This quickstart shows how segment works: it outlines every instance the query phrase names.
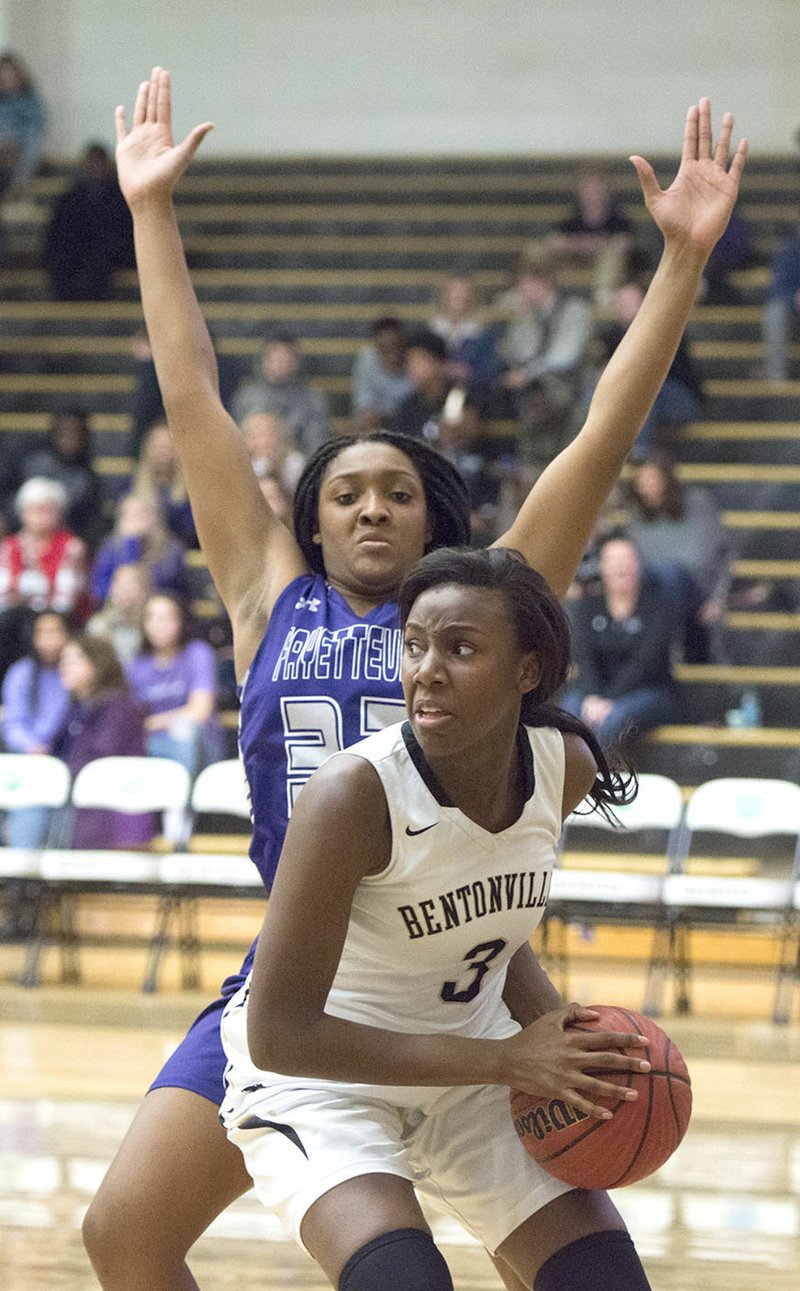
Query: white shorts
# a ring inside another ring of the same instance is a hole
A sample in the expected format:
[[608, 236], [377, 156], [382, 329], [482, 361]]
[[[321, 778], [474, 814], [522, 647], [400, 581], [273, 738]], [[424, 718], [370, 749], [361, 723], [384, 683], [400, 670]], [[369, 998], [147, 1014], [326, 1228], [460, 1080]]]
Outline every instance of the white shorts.
[[[277, 1215], [299, 1243], [302, 1218], [314, 1202], [338, 1184], [369, 1173], [388, 1173], [407, 1180], [437, 1208], [454, 1218], [492, 1253], [520, 1224], [553, 1199], [571, 1190], [530, 1158], [517, 1138], [509, 1108], [509, 1090], [499, 1086], [454, 1087], [441, 1096], [427, 1112], [381, 1100], [379, 1087], [373, 1087], [374, 1097], [366, 1096], [362, 1085], [351, 1095], [340, 1084], [292, 1085], [291, 1078], [279, 1077], [262, 1086], [230, 1084], [220, 1114], [230, 1139], [241, 1149], [260, 1201]], [[235, 1082], [235, 1068], [227, 1077]]]

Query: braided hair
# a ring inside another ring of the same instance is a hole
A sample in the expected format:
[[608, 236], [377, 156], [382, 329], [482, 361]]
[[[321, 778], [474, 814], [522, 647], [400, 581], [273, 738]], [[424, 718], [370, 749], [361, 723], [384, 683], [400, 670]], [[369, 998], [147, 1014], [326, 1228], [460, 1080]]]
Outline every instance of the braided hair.
[[426, 552], [442, 546], [455, 547], [467, 544], [470, 538], [470, 504], [466, 486], [456, 468], [426, 441], [387, 431], [376, 431], [364, 435], [338, 436], [323, 443], [310, 457], [299, 479], [294, 496], [294, 532], [296, 540], [310, 568], [317, 573], [325, 574], [323, 555], [319, 545], [312, 542], [319, 525], [319, 496], [321, 482], [328, 467], [345, 449], [360, 443], [382, 443], [397, 448], [411, 460], [421, 479], [433, 535], [425, 548]]
[[424, 592], [434, 587], [447, 584], [476, 587], [499, 592], [507, 605], [521, 651], [535, 653], [540, 667], [540, 676], [536, 687], [522, 697], [520, 720], [530, 727], [553, 727], [565, 733], [577, 734], [587, 743], [597, 763], [597, 776], [587, 797], [610, 822], [617, 823], [612, 809], [633, 800], [637, 791], [636, 775], [624, 764], [612, 765], [591, 729], [579, 719], [556, 706], [552, 701], [567, 679], [571, 653], [571, 637], [568, 619], [560, 603], [543, 577], [530, 567], [522, 554], [514, 549], [498, 547], [485, 549], [437, 550], [416, 563], [402, 584], [398, 598], [401, 624], [405, 624], [414, 601]]

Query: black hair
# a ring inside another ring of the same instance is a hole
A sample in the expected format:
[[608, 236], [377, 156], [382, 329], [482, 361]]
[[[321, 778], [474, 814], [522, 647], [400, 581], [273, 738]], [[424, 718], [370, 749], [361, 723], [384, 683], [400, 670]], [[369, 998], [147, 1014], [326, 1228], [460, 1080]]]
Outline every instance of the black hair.
[[406, 336], [406, 329], [404, 323], [397, 316], [382, 316], [372, 322], [370, 329], [370, 333], [373, 337], [384, 331], [393, 331], [404, 337]]
[[30, 618], [25, 627], [25, 637], [26, 651], [32, 663], [27, 694], [27, 701], [32, 712], [38, 712], [41, 692], [42, 675], [46, 665], [41, 660], [35, 650], [34, 637], [36, 626], [42, 618], [54, 618], [60, 622], [64, 630], [65, 638], [69, 637], [74, 631], [74, 626], [69, 615], [59, 611], [48, 608], [40, 611]]
[[338, 436], [323, 443], [310, 457], [299, 479], [294, 495], [293, 512], [295, 537], [310, 568], [318, 573], [326, 573], [321, 547], [312, 540], [319, 527], [319, 495], [321, 482], [328, 467], [345, 449], [360, 443], [386, 444], [396, 448], [408, 457], [419, 474], [425, 495], [429, 518], [432, 523], [432, 537], [425, 550], [466, 545], [470, 538], [470, 503], [466, 486], [456, 468], [434, 448], [422, 440], [389, 431], [376, 431], [364, 435]]
[[487, 589], [501, 594], [514, 624], [520, 651], [535, 653], [541, 670], [538, 685], [522, 697], [520, 719], [525, 725], [538, 727], [547, 726], [578, 735], [586, 742], [596, 760], [598, 773], [588, 796], [600, 812], [611, 821], [615, 819], [610, 807], [624, 805], [635, 797], [637, 786], [636, 776], [628, 766], [610, 764], [595, 735], [585, 723], [555, 705], [552, 701], [567, 679], [571, 656], [571, 633], [565, 611], [543, 577], [530, 567], [520, 552], [510, 548], [494, 547], [485, 549], [440, 549], [427, 555], [415, 565], [402, 584], [398, 598], [401, 623], [404, 627], [413, 604], [422, 593], [436, 586], [451, 584]]
[[406, 344], [408, 350], [418, 349], [443, 362], [447, 360], [448, 354], [446, 342], [440, 335], [427, 328], [418, 328], [408, 334]]

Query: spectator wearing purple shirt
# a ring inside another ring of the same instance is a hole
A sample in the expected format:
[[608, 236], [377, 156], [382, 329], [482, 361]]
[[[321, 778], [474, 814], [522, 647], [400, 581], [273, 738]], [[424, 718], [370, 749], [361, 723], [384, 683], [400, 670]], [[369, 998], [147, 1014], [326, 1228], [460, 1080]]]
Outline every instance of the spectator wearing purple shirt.
[[[69, 697], [60, 678], [58, 663], [68, 635], [64, 617], [55, 612], [45, 611], [37, 616], [33, 626], [31, 652], [9, 668], [2, 685], [2, 734], [4, 747], [7, 752], [30, 754], [49, 754], [68, 708]], [[30, 807], [10, 811], [7, 815], [7, 842], [10, 847], [33, 848], [43, 845], [53, 813], [48, 808]]]
[[193, 774], [222, 755], [222, 731], [216, 715], [217, 685], [217, 667], [214, 652], [207, 642], [189, 639], [188, 614], [180, 601], [168, 595], [156, 593], [145, 604], [143, 620], [144, 648], [127, 667], [128, 680], [134, 693], [146, 710], [147, 749], [150, 755], [172, 757]]
[[[54, 742], [53, 753], [65, 761], [73, 775], [90, 762], [105, 756], [145, 756], [144, 712], [129, 692], [121, 665], [111, 644], [103, 638], [81, 633], [69, 639], [63, 649], [59, 665], [62, 679], [71, 701], [60, 731]], [[126, 848], [145, 845], [155, 834], [155, 820], [151, 813], [131, 814], [92, 808], [74, 810], [66, 839], [75, 848]]]

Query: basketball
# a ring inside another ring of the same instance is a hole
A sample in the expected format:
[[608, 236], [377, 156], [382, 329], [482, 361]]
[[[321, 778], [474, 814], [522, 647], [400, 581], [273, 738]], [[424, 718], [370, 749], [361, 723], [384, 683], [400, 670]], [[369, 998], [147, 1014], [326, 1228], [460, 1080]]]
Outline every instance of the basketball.
[[648, 1038], [648, 1045], [627, 1051], [630, 1056], [640, 1056], [651, 1063], [650, 1073], [611, 1071], [590, 1073], [638, 1090], [638, 1098], [632, 1102], [592, 1095], [592, 1101], [614, 1112], [610, 1120], [596, 1120], [557, 1098], [540, 1098], [518, 1090], [511, 1090], [511, 1113], [516, 1131], [527, 1152], [557, 1178], [578, 1188], [610, 1189], [633, 1183], [650, 1175], [665, 1162], [681, 1142], [690, 1120], [692, 1100], [691, 1083], [687, 1067], [678, 1049], [662, 1029], [650, 1019], [627, 1009], [605, 1006], [589, 1006], [601, 1015], [595, 1022], [579, 1022], [575, 1029], [637, 1033]]

